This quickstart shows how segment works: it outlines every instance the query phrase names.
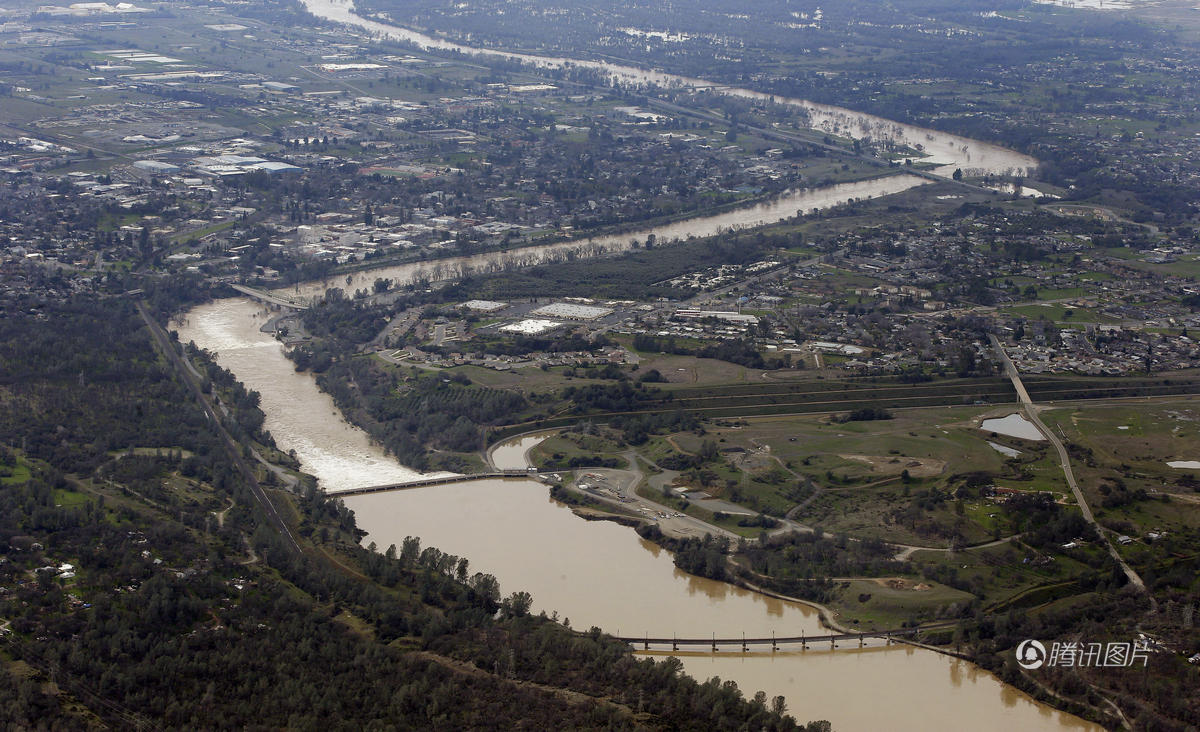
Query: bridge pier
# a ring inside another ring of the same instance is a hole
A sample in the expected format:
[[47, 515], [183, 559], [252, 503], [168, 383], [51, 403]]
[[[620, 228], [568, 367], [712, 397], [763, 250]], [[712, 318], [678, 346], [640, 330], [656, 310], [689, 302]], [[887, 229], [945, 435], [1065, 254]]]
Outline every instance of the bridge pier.
[[779, 637], [778, 630], [772, 630], [770, 636], [753, 637], [744, 630], [740, 638], [727, 636], [718, 638], [714, 631], [709, 638], [681, 638], [674, 631], [670, 637], [650, 637], [648, 632], [641, 637], [625, 637], [618, 635], [619, 639], [635, 649], [640, 645], [643, 650], [649, 651], [652, 645], [664, 649], [669, 645], [671, 650], [676, 652], [683, 648], [709, 646], [712, 652], [720, 652], [722, 646], [740, 647], [742, 653], [749, 653], [753, 647], [770, 645], [772, 651], [776, 652], [784, 645], [789, 647], [798, 643], [804, 651], [810, 650], [809, 645], [829, 642], [831, 651], [843, 646], [839, 641], [850, 641], [857, 638], [859, 647], [865, 649], [867, 637], [882, 639], [889, 644], [913, 633], [911, 629], [898, 629], [873, 632], [860, 631], [822, 633], [809, 638], [806, 633], [796, 636]]

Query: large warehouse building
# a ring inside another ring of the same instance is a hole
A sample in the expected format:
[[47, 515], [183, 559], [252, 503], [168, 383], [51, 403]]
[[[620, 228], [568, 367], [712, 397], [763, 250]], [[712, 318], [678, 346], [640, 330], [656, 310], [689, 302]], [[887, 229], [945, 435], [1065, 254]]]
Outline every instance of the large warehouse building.
[[612, 314], [613, 310], [609, 308], [591, 306], [568, 303], [553, 303], [532, 311], [529, 315], [539, 317], [589, 321], [594, 320]]

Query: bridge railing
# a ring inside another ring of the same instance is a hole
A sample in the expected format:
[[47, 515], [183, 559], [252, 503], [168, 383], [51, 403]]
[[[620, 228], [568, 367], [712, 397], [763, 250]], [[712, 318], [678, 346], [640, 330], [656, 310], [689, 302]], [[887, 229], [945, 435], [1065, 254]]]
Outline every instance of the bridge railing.
[[369, 486], [340, 490], [330, 494], [334, 496], [355, 495], [396, 490], [400, 490], [488, 479], [538, 477], [539, 473], [535, 471], [521, 470], [504, 470], [506, 471], [458, 475], [424, 479], [409, 482]]
[[618, 640], [634, 645], [642, 645], [644, 650], [649, 650], [651, 645], [658, 646], [671, 646], [672, 651], [676, 651], [682, 646], [698, 646], [709, 647], [715, 652], [722, 646], [740, 646], [743, 652], [748, 651], [750, 646], [770, 645], [773, 652], [778, 650], [780, 646], [799, 645], [806, 651], [810, 645], [829, 643], [831, 649], [837, 648], [837, 641], [850, 641], [857, 640], [859, 647], [864, 647], [866, 639], [882, 639], [889, 644], [895, 639], [920, 633], [920, 628], [902, 628], [893, 630], [835, 633], [821, 635], [779, 636], [748, 638], [744, 635], [740, 638], [718, 638], [714, 635], [709, 638], [624, 637], [616, 636]]

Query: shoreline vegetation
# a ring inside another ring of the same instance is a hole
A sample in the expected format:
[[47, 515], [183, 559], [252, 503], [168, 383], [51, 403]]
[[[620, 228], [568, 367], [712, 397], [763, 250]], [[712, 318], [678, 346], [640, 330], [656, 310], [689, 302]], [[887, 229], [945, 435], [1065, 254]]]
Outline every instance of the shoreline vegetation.
[[[576, 634], [555, 619], [530, 615], [527, 593], [502, 596], [494, 576], [470, 572], [468, 562], [410, 540], [384, 551], [361, 546], [353, 517], [335, 498], [319, 493], [306, 476], [290, 489], [257, 460], [248, 475], [234, 469], [225, 452], [233, 447], [252, 456], [272, 442], [254, 417], [256, 396], [199, 352], [185, 352], [152, 321], [148, 331], [130, 302], [112, 301], [41, 309], [53, 328], [28, 315], [5, 319], [0, 357], [8, 375], [3, 429], [27, 435], [21, 448], [0, 450], [0, 463], [9, 467], [0, 496], [0, 539], [7, 561], [0, 563], [2, 635], [0, 720], [7, 726], [194, 726], [218, 714], [230, 725], [308, 726], [334, 716], [345, 724], [391, 723], [399, 727], [513, 725], [672, 729], [698, 724], [707, 728], [828, 729], [828, 723], [797, 724], [778, 703], [748, 698], [718, 680], [699, 683], [681, 674], [678, 662], [635, 660], [626, 646], [594, 630]], [[237, 439], [225, 445], [204, 415], [207, 410]], [[94, 381], [84, 383], [69, 369], [87, 361]], [[190, 392], [191, 368], [208, 379]], [[156, 665], [170, 657], [176, 671], [163, 675]], [[122, 417], [128, 407], [140, 413], [136, 424]], [[55, 354], [74, 354], [66, 371]], [[123, 369], [105, 368], [119, 354]], [[278, 514], [283, 526], [278, 532], [269, 516]]]
[[[314, 727], [334, 718], [346, 727], [829, 730], [829, 722], [796, 723], [783, 698], [682, 675], [680, 660], [644, 661], [604, 632], [531, 611], [531, 596], [412, 536], [368, 547], [356, 517], [267, 432], [263, 399], [209, 353], [178, 342], [160, 324], [239, 282], [312, 296], [309, 308], [264, 323], [333, 401], [314, 420], [346, 419], [400, 465], [468, 474], [487, 469], [497, 448], [534, 430], [548, 436], [526, 455], [552, 498], [582, 520], [612, 520], [666, 551], [678, 571], [815, 608], [824, 627], [849, 632], [921, 629], [913, 645], [967, 661], [1039, 700], [1109, 727], [1179, 732], [1200, 726], [1200, 651], [1200, 479], [1200, 379], [1195, 344], [1199, 259], [1195, 19], [1172, 7], [1106, 15], [1039, 5], [997, 8], [937, 0], [919, 9], [852, 2], [809, 14], [782, 0], [767, 0], [751, 14], [565, 3], [557, 15], [495, 0], [457, 5], [360, 0], [361, 29], [307, 17], [304, 7], [359, 23], [350, 4], [270, 0], [237, 8], [152, 10], [117, 24], [16, 10], [37, 32], [9, 39], [5, 118], [4, 266], [0, 337], [0, 727]], [[1020, 667], [1015, 649], [1033, 638], [1052, 644], [1145, 641], [1147, 668]], [[611, 313], [534, 332], [536, 310], [596, 301]], [[995, 432], [1019, 395], [1041, 434]], [[776, 222], [719, 227], [791, 193]], [[477, 56], [449, 39], [464, 39], [483, 53], [525, 48], [583, 59]], [[332, 45], [382, 63], [313, 64]], [[141, 61], [176, 64], [167, 75], [121, 74]], [[221, 153], [264, 169], [206, 168]], [[149, 125], [126, 130], [130, 109], [155, 110]], [[403, 42], [383, 24], [433, 33]]]
[[[1064, 634], [1077, 623], [1093, 623], [1102, 616], [1123, 618], [1119, 632], [1134, 632], [1144, 609], [1138, 599], [1121, 591], [1122, 578], [1105, 574], [1104, 558], [1088, 550], [1064, 563], [1060, 576], [1016, 581], [1016, 573], [993, 568], [1023, 560], [1042, 566], [1060, 546], [1088, 533], [1073, 521], [1071, 509], [1021, 499], [1004, 511], [1009, 528], [1003, 530], [985, 515], [975, 519], [987, 532], [937, 537], [942, 544], [935, 549], [930, 541], [904, 539], [906, 560], [916, 554], [921, 562], [900, 575], [932, 585], [941, 605], [917, 602], [918, 624], [953, 621], [951, 626], [935, 628], [944, 648], [970, 655], [973, 662], [1004, 680], [1060, 708], [1106, 724], [1119, 724], [1121, 707], [1142, 707], [1127, 693], [1118, 697], [1106, 680], [1073, 681], [1063, 675], [1032, 676], [1013, 663], [1012, 650], [1021, 637], [1047, 637], [1045, 627]], [[703, 390], [675, 388], [657, 396], [655, 381], [640, 382], [625, 391], [620, 379], [611, 386], [574, 387], [566, 401], [535, 402], [533, 393], [522, 393], [527, 404], [545, 414], [541, 420], [516, 420], [512, 410], [503, 410], [504, 418], [516, 424], [487, 424], [460, 444], [465, 448], [473, 440], [507, 439], [536, 427], [599, 426], [624, 413], [591, 411], [610, 398], [620, 397], [624, 412], [659, 413], [672, 418], [665, 422], [640, 425], [614, 424], [623, 440], [657, 449], [674, 433], [703, 432], [721, 424], [733, 424], [744, 415], [778, 412], [785, 416], [833, 414], [828, 427], [857, 430], [868, 421], [911, 423], [912, 418], [902, 411], [914, 403], [898, 401], [883, 408], [878, 399], [859, 404], [840, 393], [838, 405], [800, 409], [779, 403], [762, 410], [751, 386], [739, 386], [722, 395], [719, 407], [705, 406], [705, 421], [692, 414], [684, 423], [678, 421], [690, 399], [713, 398]], [[785, 508], [814, 499], [819, 507], [832, 492], [860, 485], [902, 494], [921, 509], [888, 513], [884, 518], [896, 531], [935, 530], [961, 521], [968, 500], [983, 509], [981, 490], [993, 480], [1016, 480], [1044, 484], [1046, 479], [1038, 476], [1047, 455], [1035, 445], [1017, 443], [1017, 450], [1027, 455], [1005, 463], [997, 456], [994, 462], [1003, 469], [959, 474], [947, 485], [945, 479], [899, 474], [877, 476], [872, 483], [863, 475], [896, 459], [869, 457], [855, 472], [844, 462], [830, 463], [827, 469], [805, 471], [819, 484], [815, 491], [801, 482], [784, 498], [781, 489], [755, 482], [755, 510], [781, 516]], [[756, 587], [826, 605], [833, 599], [849, 616], [879, 614], [878, 605], [891, 589], [876, 590], [864, 584], [869, 573], [820, 571], [826, 577], [852, 577], [848, 580], [823, 582], [790, 580], [772, 587], [770, 578], [753, 581], [726, 570], [725, 562], [694, 562], [679, 556], [708, 552], [708, 546], [674, 547], [654, 538], [672, 550], [680, 569], [715, 579], [748, 582]], [[1026, 380], [1037, 401], [1094, 398], [1098, 400], [1169, 393], [1194, 394], [1194, 377], [1158, 377], [1098, 378], [1052, 376]], [[999, 376], [984, 376], [982, 371], [956, 385], [954, 380], [907, 383], [900, 376], [893, 387], [910, 395], [929, 389], [931, 412], [954, 402], [962, 409], [1012, 402], [1011, 385]], [[671, 465], [698, 478], [706, 471], [715, 472], [711, 484], [736, 493], [730, 486], [746, 471], [723, 468], [720, 463], [691, 465], [684, 450], [675, 444]], [[584, 458], [597, 452], [567, 452], [546, 466], [556, 470], [611, 469], [608, 462], [589, 462]], [[488, 392], [463, 370], [450, 369], [437, 378], [443, 389]], [[720, 531], [739, 530], [735, 522], [716, 521], [716, 514], [690, 507], [687, 514], [708, 522]], [[359, 372], [390, 370], [369, 356], [346, 360]], [[434, 372], [396, 367], [393, 373], [418, 386]], [[959, 576], [951, 563], [960, 556], [989, 567]], [[804, 396], [802, 387], [773, 385], [762, 389], [795, 391], [797, 404], [822, 397]], [[1039, 521], [1051, 531], [1023, 540], [1018, 526], [1037, 526]], [[358, 390], [346, 398], [361, 399], [376, 380], [355, 378]], [[768, 549], [762, 561], [772, 562], [788, 548], [781, 543]], [[605, 506], [572, 507], [591, 521]], [[844, 385], [812, 380], [819, 392], [844, 389]], [[1072, 598], [1093, 595], [1103, 599], [1089, 606], [1072, 602]], [[946, 402], [944, 390], [965, 389], [953, 402]], [[446, 295], [463, 300], [475, 293], [453, 289]], [[908, 616], [889, 610], [897, 625], [909, 622]], [[1187, 673], [1187, 668], [1162, 668], [1164, 675]], [[940, 517], [931, 523], [919, 517], [921, 512], [930, 512]], [[571, 399], [589, 407], [572, 413]], [[921, 423], [921, 427], [905, 427], [913, 434], [932, 425]], [[679, 509], [680, 501], [666, 501], [664, 505]], [[619, 519], [618, 523], [634, 523], [637, 517]], [[896, 576], [890, 569], [877, 577]], [[721, 567], [721, 571], [705, 571], [710, 567]], [[626, 458], [626, 465], [641, 464]], [[456, 469], [443, 462], [438, 467]]]

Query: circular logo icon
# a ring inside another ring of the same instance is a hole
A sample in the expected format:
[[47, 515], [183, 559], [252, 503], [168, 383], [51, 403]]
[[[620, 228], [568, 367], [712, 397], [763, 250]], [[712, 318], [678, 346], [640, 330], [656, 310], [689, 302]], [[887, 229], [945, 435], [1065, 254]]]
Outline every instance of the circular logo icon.
[[1031, 670], [1039, 668], [1046, 662], [1047, 656], [1047, 652], [1044, 645], [1040, 642], [1036, 640], [1024, 640], [1016, 647], [1016, 659], [1019, 665], [1024, 669]]

